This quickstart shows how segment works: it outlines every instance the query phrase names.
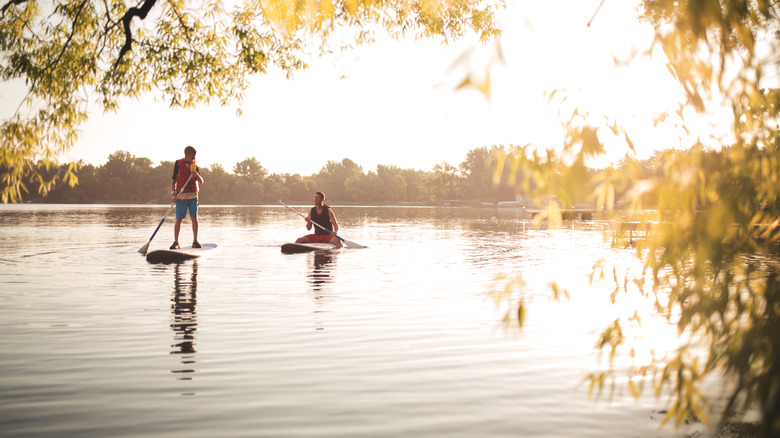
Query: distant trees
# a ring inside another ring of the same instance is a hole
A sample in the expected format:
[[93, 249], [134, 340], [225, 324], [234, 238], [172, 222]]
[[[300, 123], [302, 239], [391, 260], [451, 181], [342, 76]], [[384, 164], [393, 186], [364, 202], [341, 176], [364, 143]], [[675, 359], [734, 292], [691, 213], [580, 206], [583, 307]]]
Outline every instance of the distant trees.
[[314, 183], [311, 179], [305, 178], [298, 174], [283, 174], [282, 177], [284, 181], [287, 192], [288, 199], [299, 201], [307, 200], [312, 197], [313, 192], [315, 191], [314, 187]]
[[268, 171], [259, 162], [255, 157], [244, 159], [233, 167], [233, 171], [237, 178], [234, 190], [233, 199], [239, 204], [261, 204], [265, 196], [265, 188], [264, 181]]
[[315, 180], [319, 190], [324, 192], [329, 199], [338, 199], [355, 201], [362, 196], [352, 194], [351, 200], [347, 195], [347, 185], [354, 186], [358, 186], [361, 180], [364, 175], [362, 167], [350, 159], [346, 158], [339, 162], [329, 160], [316, 176]]
[[490, 148], [484, 147], [475, 148], [468, 152], [465, 159], [459, 166], [460, 173], [464, 179], [463, 183], [464, 197], [470, 199], [479, 199], [485, 201], [496, 202], [513, 198], [516, 192], [516, 188], [509, 184], [502, 184], [501, 174], [512, 172], [511, 168], [497, 170], [498, 161], [504, 152], [504, 148], [495, 145]]
[[131, 202], [140, 203], [145, 202], [158, 194], [150, 180], [152, 165], [151, 159], [145, 158], [138, 158], [125, 151], [117, 151], [109, 155], [107, 162], [98, 169], [97, 176], [101, 184], [101, 192], [107, 201], [123, 199]]
[[[457, 199], [470, 201], [474, 203], [514, 199], [515, 188], [505, 184], [495, 184], [492, 167], [505, 148], [498, 146], [476, 148], [468, 153], [465, 160], [457, 166], [440, 162], [431, 172], [381, 164], [367, 171], [351, 159], [345, 158], [340, 161], [330, 160], [315, 174], [304, 176], [297, 174], [272, 174], [253, 156], [235, 164], [230, 173], [218, 164], [200, 169], [205, 181], [200, 194], [201, 204], [261, 204], [274, 203], [280, 199], [292, 202], [310, 202], [314, 191], [325, 191], [329, 202], [341, 203], [441, 205], [444, 200]], [[49, 168], [47, 176], [63, 174], [72, 166], [79, 183], [75, 186], [59, 185], [45, 196], [39, 194], [34, 180], [24, 182], [31, 189], [21, 197], [26, 201], [57, 203], [133, 203], [168, 202], [174, 162], [164, 161], [155, 166], [148, 158], [134, 156], [129, 152], [120, 150], [109, 155], [107, 162], [98, 166], [80, 162]]]
[[[229, 204], [234, 202], [233, 197], [236, 184], [235, 175], [228, 173], [220, 164], [216, 164], [208, 168], [201, 169], [201, 173], [207, 186], [199, 195], [199, 202], [206, 204]], [[169, 180], [172, 176], [172, 169], [168, 178]]]
[[431, 189], [433, 196], [439, 199], [461, 199], [463, 195], [462, 184], [462, 178], [457, 167], [453, 166], [445, 162], [436, 165], [433, 170], [432, 185]]

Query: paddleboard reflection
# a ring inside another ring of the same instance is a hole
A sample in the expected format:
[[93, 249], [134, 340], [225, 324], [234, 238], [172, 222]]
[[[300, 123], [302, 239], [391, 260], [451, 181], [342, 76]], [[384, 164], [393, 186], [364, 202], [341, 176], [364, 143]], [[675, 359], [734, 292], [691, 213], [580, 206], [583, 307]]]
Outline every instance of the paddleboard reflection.
[[322, 314], [327, 312], [325, 308], [327, 298], [326, 291], [326, 286], [333, 281], [332, 274], [335, 268], [337, 253], [330, 251], [315, 251], [309, 254], [312, 264], [311, 269], [308, 274], [308, 281], [312, 288], [314, 302], [315, 306], [314, 310], [315, 320], [315, 330], [324, 330], [324, 323], [321, 318]]
[[[174, 334], [174, 342], [171, 346], [170, 354], [179, 356], [180, 366], [170, 371], [177, 376], [177, 380], [192, 380], [195, 369], [196, 359], [195, 336], [197, 329], [197, 315], [196, 311], [197, 301], [197, 284], [198, 262], [194, 260], [193, 264], [175, 264], [174, 269], [174, 287], [171, 299], [171, 328]], [[181, 395], [195, 395], [190, 393], [184, 393]]]

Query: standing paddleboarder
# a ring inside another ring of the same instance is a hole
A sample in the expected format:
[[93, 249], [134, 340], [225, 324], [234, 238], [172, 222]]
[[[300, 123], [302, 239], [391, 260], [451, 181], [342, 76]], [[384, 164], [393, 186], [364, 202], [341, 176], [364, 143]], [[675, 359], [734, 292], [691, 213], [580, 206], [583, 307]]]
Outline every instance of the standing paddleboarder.
[[318, 191], [314, 195], [315, 206], [311, 208], [310, 212], [305, 219], [307, 231], [313, 228], [312, 222], [317, 224], [330, 231], [330, 233], [319, 227], [315, 227], [315, 234], [309, 234], [297, 239], [295, 243], [329, 243], [333, 244], [337, 247], [342, 247], [341, 241], [337, 236], [339, 226], [335, 215], [330, 207], [324, 204], [325, 196], [323, 193]]
[[199, 185], [204, 182], [195, 163], [196, 149], [191, 146], [187, 146], [184, 150], [184, 158], [175, 161], [172, 180], [172, 202], [176, 202], [176, 220], [174, 226], [174, 242], [169, 249], [176, 249], [180, 248], [178, 240], [181, 224], [188, 211], [192, 222], [193, 239], [192, 248], [202, 248], [198, 241], [198, 217], [197, 219]]

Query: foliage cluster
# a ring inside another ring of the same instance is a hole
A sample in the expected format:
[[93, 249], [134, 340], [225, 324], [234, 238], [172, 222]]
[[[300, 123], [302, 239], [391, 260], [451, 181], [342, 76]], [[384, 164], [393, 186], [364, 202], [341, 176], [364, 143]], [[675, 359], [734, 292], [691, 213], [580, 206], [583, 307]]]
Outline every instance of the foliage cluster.
[[[309, 54], [331, 52], [333, 45], [343, 48], [370, 41], [376, 32], [384, 31], [396, 37], [408, 33], [421, 37], [456, 38], [473, 31], [484, 40], [498, 34], [492, 12], [503, 3], [483, 0], [442, 1], [438, 0], [390, 1], [358, 0], [316, 0], [303, 2], [286, 0], [250, 1], [107, 0], [65, 0], [54, 2], [31, 0], [4, 0], [0, 5], [0, 80], [28, 90], [23, 102], [8, 103], [10, 108], [22, 103], [15, 113], [0, 124], [0, 166], [4, 168], [2, 202], [19, 201], [24, 178], [35, 180], [46, 192], [57, 180], [47, 179], [46, 169], [56, 163], [55, 157], [76, 142], [79, 125], [87, 119], [90, 103], [105, 111], [117, 111], [123, 98], [135, 98], [150, 91], [173, 107], [192, 107], [198, 104], [216, 102], [225, 105], [241, 101], [251, 76], [264, 74], [275, 67], [289, 75], [305, 67]], [[73, 167], [64, 174], [64, 181], [73, 184]]]
[[[659, 153], [651, 166], [628, 158], [620, 166], [601, 170], [594, 195], [608, 210], [616, 196], [625, 196], [634, 212], [653, 209], [655, 214], [642, 219], [652, 233], [634, 247], [642, 269], [621, 276], [613, 265], [611, 269], [616, 288], [610, 299], [637, 296], [676, 329], [682, 345], [667, 353], [655, 352], [637, 353], [628, 332], [643, 328], [638, 308], [608, 323], [595, 345], [610, 352], [608, 369], [591, 375], [592, 388], [602, 391], [606, 382], [625, 380], [635, 395], [648, 385], [658, 395], [668, 395], [670, 403], [665, 420], [679, 424], [692, 418], [707, 419], [717, 405], [706, 388], [709, 380], [724, 383], [725, 408], [717, 411], [722, 422], [732, 421], [754, 408], [760, 415], [759, 435], [766, 437], [780, 436], [780, 186], [780, 97], [776, 76], [780, 62], [780, 9], [775, 2], [760, 0], [640, 0], [640, 16], [656, 28], [655, 47], [662, 49], [670, 73], [677, 79], [685, 97], [677, 112], [659, 115], [657, 121], [671, 122], [691, 133], [700, 134], [688, 119], [690, 107], [702, 114], [718, 103], [731, 108], [730, 135], [712, 144], [664, 145], [675, 149]], [[581, 171], [579, 164], [604, 153], [603, 136], [613, 134], [623, 139], [627, 153], [634, 152], [630, 134], [608, 119], [603, 122], [588, 119], [586, 109], [576, 109], [566, 124], [568, 132], [562, 152], [542, 154], [520, 147], [505, 158], [520, 170], [518, 184], [539, 196], [554, 193], [563, 199], [580, 189], [565, 182]], [[509, 287], [497, 292], [499, 300], [512, 295], [515, 304], [512, 321], [522, 323], [527, 299], [522, 288]], [[615, 366], [616, 353], [632, 359], [634, 365], [627, 370]], [[607, 278], [609, 260], [596, 267], [593, 279]]]

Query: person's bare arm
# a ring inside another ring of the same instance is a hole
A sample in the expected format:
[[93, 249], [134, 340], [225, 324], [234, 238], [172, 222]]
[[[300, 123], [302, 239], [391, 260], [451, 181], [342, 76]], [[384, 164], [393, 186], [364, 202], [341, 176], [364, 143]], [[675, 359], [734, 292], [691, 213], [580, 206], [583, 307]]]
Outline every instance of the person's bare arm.
[[328, 208], [331, 223], [333, 227], [332, 234], [335, 235], [337, 234], [339, 227], [335, 214], [332, 209]]

